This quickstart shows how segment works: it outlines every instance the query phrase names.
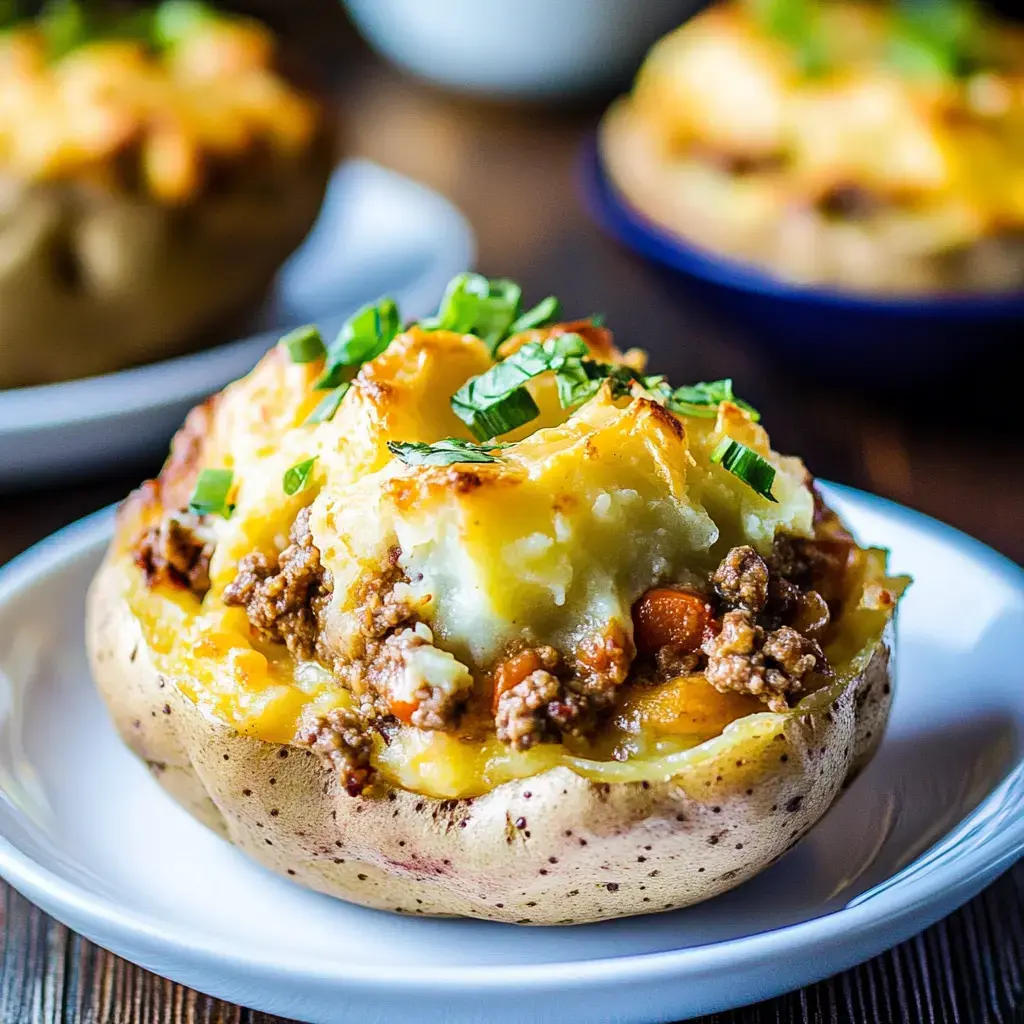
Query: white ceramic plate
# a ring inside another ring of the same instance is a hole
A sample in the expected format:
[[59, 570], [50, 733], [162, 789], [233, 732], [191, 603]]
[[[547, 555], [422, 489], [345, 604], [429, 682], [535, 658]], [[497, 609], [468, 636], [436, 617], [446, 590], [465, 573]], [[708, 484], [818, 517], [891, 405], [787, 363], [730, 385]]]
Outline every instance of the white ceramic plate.
[[465, 1022], [472, 1021], [657, 1021], [716, 1011], [801, 986], [877, 954], [955, 909], [1005, 869], [1024, 850], [1024, 700], [1018, 645], [1024, 630], [1024, 573], [982, 545], [921, 515], [857, 492], [831, 487], [828, 493], [864, 541], [891, 546], [895, 569], [916, 575], [900, 618], [898, 687], [890, 728], [875, 761], [804, 841], [769, 871], [727, 895], [685, 911], [565, 929], [524, 928], [471, 921], [412, 919], [359, 908], [317, 895], [261, 870], [180, 810], [120, 744], [90, 683], [82, 642], [83, 595], [112, 528], [109, 513], [100, 513], [53, 537], [0, 571], [0, 704], [0, 872], [31, 899], [87, 937], [156, 972], [217, 996], [281, 1015], [313, 1021]]
[[192, 405], [250, 370], [286, 328], [316, 320], [329, 335], [358, 307], [387, 293], [397, 299], [403, 314], [413, 319], [432, 311], [450, 278], [473, 263], [475, 245], [472, 231], [463, 216], [444, 197], [401, 175], [367, 161], [355, 160], [340, 165], [333, 176], [319, 217], [307, 239], [283, 267], [265, 307], [254, 317], [253, 336], [189, 355], [107, 375], [36, 387], [0, 390], [0, 488], [38, 484], [71, 475], [78, 476], [160, 454]]

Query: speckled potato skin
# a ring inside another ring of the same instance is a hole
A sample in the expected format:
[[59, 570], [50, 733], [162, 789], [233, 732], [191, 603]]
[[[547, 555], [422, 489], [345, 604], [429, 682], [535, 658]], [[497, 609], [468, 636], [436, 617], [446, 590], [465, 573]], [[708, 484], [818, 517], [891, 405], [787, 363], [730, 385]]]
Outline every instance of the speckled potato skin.
[[332, 142], [325, 138], [300, 160], [241, 176], [228, 187], [180, 209], [153, 201], [75, 182], [27, 184], [0, 176], [0, 389], [35, 385], [99, 374], [171, 356], [229, 337], [244, 326], [288, 255], [301, 243], [318, 215], [333, 163]]
[[122, 737], [178, 802], [261, 864], [306, 886], [355, 903], [407, 914], [467, 916], [519, 924], [571, 924], [684, 907], [733, 888], [777, 859], [819, 820], [848, 780], [868, 762], [881, 739], [891, 702], [893, 631], [891, 619], [863, 672], [828, 704], [812, 712], [756, 716], [707, 746], [707, 755], [667, 782], [599, 784], [561, 767], [468, 800], [438, 800], [394, 788], [360, 799], [346, 796], [333, 772], [307, 751], [243, 736], [206, 716], [155, 670], [139, 626], [121, 596], [123, 575], [133, 568], [114, 552], [98, 573], [89, 596], [88, 641], [95, 678]]

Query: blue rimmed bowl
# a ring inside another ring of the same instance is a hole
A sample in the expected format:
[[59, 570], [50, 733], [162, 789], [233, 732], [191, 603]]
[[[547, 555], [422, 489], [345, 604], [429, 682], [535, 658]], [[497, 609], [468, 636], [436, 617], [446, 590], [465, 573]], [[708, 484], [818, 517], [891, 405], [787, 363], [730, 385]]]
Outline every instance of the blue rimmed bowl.
[[592, 217], [614, 238], [670, 273], [674, 289], [684, 296], [700, 295], [745, 329], [753, 341], [781, 357], [815, 370], [839, 371], [854, 376], [882, 371], [892, 376], [934, 375], [959, 369], [987, 354], [1024, 341], [1024, 292], [993, 295], [879, 296], [793, 284], [688, 242], [642, 215], [617, 191], [605, 169], [595, 137], [583, 147], [580, 166], [583, 200]]

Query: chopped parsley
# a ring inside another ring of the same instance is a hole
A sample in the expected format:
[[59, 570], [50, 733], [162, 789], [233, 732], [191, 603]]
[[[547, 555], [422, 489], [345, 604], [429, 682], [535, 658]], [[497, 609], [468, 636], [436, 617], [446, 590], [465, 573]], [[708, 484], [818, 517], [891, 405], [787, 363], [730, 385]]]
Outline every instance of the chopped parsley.
[[314, 387], [326, 391], [352, 379], [363, 363], [370, 361], [384, 352], [398, 333], [401, 327], [398, 310], [394, 300], [386, 298], [377, 303], [364, 306], [345, 322], [336, 338], [327, 348], [325, 368]]
[[483, 340], [493, 355], [504, 340], [514, 334], [546, 325], [554, 321], [560, 313], [560, 306], [556, 297], [550, 296], [531, 309], [524, 312], [521, 308], [522, 290], [515, 282], [502, 278], [489, 279], [477, 273], [465, 273], [457, 276], [449, 283], [437, 314], [420, 322], [419, 326], [425, 330], [448, 330], [477, 336]]
[[440, 441], [431, 443], [417, 442], [387, 442], [387, 446], [392, 455], [409, 465], [436, 466], [448, 466], [461, 463], [481, 464], [498, 462], [498, 458], [492, 452], [509, 446], [505, 444], [490, 443], [482, 445], [456, 438], [447, 438]]
[[[540, 410], [524, 384], [547, 371], [571, 373], [575, 381], [580, 371], [578, 365], [589, 350], [580, 335], [570, 333], [547, 339], [543, 342], [528, 342], [505, 359], [498, 362], [483, 374], [468, 381], [451, 398], [452, 409], [480, 442], [515, 429], [538, 417]], [[560, 401], [567, 391], [559, 384]]]
[[726, 379], [683, 386], [665, 394], [665, 405], [669, 410], [678, 414], [702, 418], [716, 418], [721, 402], [729, 402], [744, 410], [755, 423], [761, 419], [757, 410], [734, 394], [732, 379]]

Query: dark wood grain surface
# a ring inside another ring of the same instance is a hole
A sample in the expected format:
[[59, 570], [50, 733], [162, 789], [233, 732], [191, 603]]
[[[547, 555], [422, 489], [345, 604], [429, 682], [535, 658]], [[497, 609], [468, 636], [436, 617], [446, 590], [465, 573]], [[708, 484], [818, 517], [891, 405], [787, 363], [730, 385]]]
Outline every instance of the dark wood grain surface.
[[[777, 448], [800, 452], [814, 473], [893, 498], [956, 525], [1018, 561], [1024, 561], [1024, 465], [1014, 383], [1005, 372], [978, 366], [941, 385], [922, 381], [898, 391], [863, 383], [808, 378], [799, 367], [785, 365], [600, 234], [583, 212], [575, 187], [578, 149], [600, 114], [597, 103], [563, 110], [511, 109], [454, 99], [406, 79], [371, 56], [342, 29], [332, 5], [303, 0], [290, 19], [315, 40], [311, 48], [331, 78], [348, 151], [378, 160], [441, 190], [462, 207], [478, 233], [480, 270], [517, 278], [531, 300], [556, 291], [569, 313], [605, 312], [621, 343], [649, 349], [654, 366], [680, 380], [733, 376], [741, 393], [762, 410]], [[880, 958], [831, 980], [754, 1007], [706, 1018], [719, 1024], [766, 1022], [1024, 1022], [1024, 868], [1020, 866], [952, 917]], [[273, 1019], [181, 988], [120, 960], [65, 929], [0, 882], [0, 1023], [123, 1024], [272, 1023]], [[110, 478], [43, 492], [0, 495], [0, 563], [65, 523], [119, 498], [152, 466], [139, 466]]]

